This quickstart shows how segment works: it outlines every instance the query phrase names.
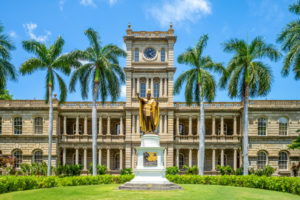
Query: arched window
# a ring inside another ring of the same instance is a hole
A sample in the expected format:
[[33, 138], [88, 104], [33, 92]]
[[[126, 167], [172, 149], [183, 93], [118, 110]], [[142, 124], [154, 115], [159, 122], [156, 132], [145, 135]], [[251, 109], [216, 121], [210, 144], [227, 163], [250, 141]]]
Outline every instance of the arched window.
[[258, 121], [258, 135], [261, 136], [265, 136], [266, 134], [267, 123], [267, 119], [265, 118], [259, 118]]
[[158, 82], [154, 82], [154, 96], [155, 98], [159, 97], [159, 91], [160, 83]]
[[21, 117], [18, 117], [14, 118], [14, 134], [19, 135], [23, 134], [22, 133], [22, 118]]
[[0, 136], [2, 133], [2, 118], [0, 116]]
[[141, 82], [140, 85], [140, 96], [142, 97], [146, 97], [146, 83], [145, 82]]
[[116, 124], [116, 135], [120, 135], [120, 124]]
[[258, 151], [257, 163], [257, 167], [258, 169], [262, 169], [266, 166], [267, 162], [267, 154], [265, 152], [261, 151], [259, 153]]
[[114, 169], [116, 170], [120, 169], [120, 154], [116, 153], [118, 154], [115, 154], [114, 159]]
[[288, 131], [288, 119], [284, 117], [283, 117], [279, 119], [279, 135], [287, 135]]
[[185, 165], [184, 159], [184, 155], [180, 153], [179, 156], [179, 169], [183, 169], [184, 163]]
[[33, 158], [33, 162], [38, 163], [42, 163], [43, 159], [43, 154], [41, 150], [38, 150], [34, 152]]
[[43, 130], [43, 118], [39, 117], [36, 117], [34, 121], [35, 129], [35, 134], [42, 134]]
[[161, 62], [165, 62], [165, 57], [166, 57], [165, 53], [165, 49], [162, 49], [161, 52]]
[[[224, 160], [224, 166], [228, 165], [227, 164], [227, 156], [225, 153], [223, 158]], [[218, 157], [218, 159], [217, 164], [220, 165], [221, 165], [221, 153]]]
[[13, 153], [12, 157], [15, 159], [16, 159], [14, 166], [14, 167], [19, 168], [21, 163], [22, 163], [22, 151], [20, 150], [15, 150]]
[[[79, 153], [78, 156], [78, 164], [82, 164], [82, 154]], [[76, 153], [74, 153], [73, 156], [73, 163], [75, 166], [76, 162]]]
[[[82, 124], [79, 124], [79, 134], [82, 134], [82, 128], [83, 130]], [[73, 126], [73, 134], [76, 134], [76, 123], [74, 123]]]
[[134, 60], [135, 62], [139, 62], [139, 49], [135, 49], [134, 56]]
[[[218, 124], [218, 128], [217, 135], [220, 135], [221, 133], [221, 124]], [[227, 125], [228, 124], [224, 123], [224, 134], [227, 135]]]
[[288, 169], [288, 156], [287, 152], [280, 152], [279, 154], [279, 158], [278, 163], [279, 169]]

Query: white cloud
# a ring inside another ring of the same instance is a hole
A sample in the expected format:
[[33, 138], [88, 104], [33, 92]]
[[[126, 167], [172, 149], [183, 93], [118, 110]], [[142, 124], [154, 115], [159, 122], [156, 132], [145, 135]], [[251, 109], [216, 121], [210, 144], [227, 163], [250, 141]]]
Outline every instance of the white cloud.
[[120, 97], [122, 98], [126, 98], [126, 85], [122, 85], [121, 88], [121, 92]]
[[96, 5], [93, 0], [80, 0], [80, 4], [82, 4], [84, 6], [89, 6], [96, 7]]
[[60, 0], [59, 3], [59, 8], [62, 12], [63, 10], [65, 1], [64, 0]]
[[12, 31], [9, 33], [10, 38], [11, 37], [14, 38], [18, 37], [17, 36], [16, 32]]
[[113, 5], [118, 1], [116, 0], [109, 0], [109, 4], [112, 5]]
[[25, 27], [25, 31], [30, 37], [30, 38], [40, 42], [44, 42], [48, 40], [48, 38], [51, 34], [51, 32], [46, 30], [44, 35], [42, 35], [38, 36], [33, 33], [36, 28], [37, 28], [37, 24], [35, 24], [31, 22], [27, 24], [23, 24], [24, 29]]
[[170, 1], [172, 0], [167, 0], [161, 5], [155, 6], [151, 8], [148, 10], [152, 16], [158, 20], [162, 26], [170, 25], [169, 24], [170, 22], [179, 23], [185, 21], [194, 21], [205, 15], [207, 15], [211, 13], [211, 5], [209, 1], [210, 0], [176, 0]]

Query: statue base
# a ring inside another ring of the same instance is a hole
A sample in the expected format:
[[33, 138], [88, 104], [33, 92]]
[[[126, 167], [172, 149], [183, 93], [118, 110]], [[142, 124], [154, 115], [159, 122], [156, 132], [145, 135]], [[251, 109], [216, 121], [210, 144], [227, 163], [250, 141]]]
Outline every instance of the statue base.
[[119, 189], [132, 190], [169, 190], [182, 189], [181, 187], [175, 184], [168, 181], [165, 177], [165, 171], [163, 154], [164, 148], [160, 146], [160, 139], [158, 135], [153, 133], [151, 134], [146, 134], [141, 137], [141, 147], [137, 147], [137, 167], [133, 170], [135, 175], [133, 180], [118, 187]]

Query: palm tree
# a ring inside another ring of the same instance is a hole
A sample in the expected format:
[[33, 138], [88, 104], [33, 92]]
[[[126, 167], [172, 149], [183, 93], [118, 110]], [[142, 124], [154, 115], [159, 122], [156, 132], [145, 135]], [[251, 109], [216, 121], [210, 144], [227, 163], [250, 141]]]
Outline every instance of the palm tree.
[[224, 89], [229, 81], [228, 89], [228, 93], [231, 98], [238, 97], [242, 99], [244, 107], [243, 116], [243, 143], [244, 165], [244, 175], [248, 175], [248, 101], [249, 97], [261, 96], [265, 96], [270, 91], [272, 78], [271, 69], [264, 63], [258, 60], [264, 58], [268, 58], [273, 61], [277, 61], [281, 55], [279, 51], [272, 45], [265, 43], [261, 37], [256, 37], [249, 45], [246, 41], [237, 39], [232, 39], [224, 43], [224, 52], [234, 53], [234, 55], [231, 59], [229, 63], [226, 71], [221, 78], [220, 83], [221, 87]]
[[198, 159], [199, 171], [199, 175], [203, 175], [204, 173], [205, 140], [204, 106], [203, 97], [208, 101], [212, 101], [215, 96], [215, 91], [216, 85], [215, 81], [213, 77], [209, 72], [210, 71], [222, 72], [226, 69], [219, 63], [214, 63], [209, 56], [203, 56], [203, 51], [207, 44], [208, 36], [206, 35], [202, 35], [199, 40], [195, 47], [192, 48], [190, 47], [177, 58], [178, 63], [183, 64], [190, 65], [192, 69], [189, 69], [182, 73], [177, 79], [175, 83], [174, 90], [174, 94], [178, 94], [180, 91], [184, 83], [186, 82], [185, 91], [185, 98], [187, 105], [191, 105], [193, 101], [194, 102], [200, 103], [200, 125], [199, 146], [199, 150], [200, 150]]
[[15, 49], [15, 47], [7, 35], [3, 34], [4, 27], [0, 24], [0, 90], [3, 91], [5, 90], [7, 81], [8, 79], [12, 80], [16, 80], [17, 74], [17, 73], [14, 66], [9, 62], [11, 58], [10, 51]]
[[[287, 24], [286, 26], [280, 34], [277, 40], [278, 42], [282, 43], [282, 50], [283, 50], [288, 53], [287, 54], [284, 60], [284, 65], [282, 71], [282, 75], [286, 77], [289, 73], [291, 65], [293, 68], [292, 70], [295, 74], [295, 79], [300, 79], [300, 21], [299, 17], [298, 19]], [[300, 0], [297, 1], [297, 2], [289, 6], [289, 11], [298, 15], [300, 15]]]
[[91, 80], [92, 88], [93, 86], [92, 95], [93, 100], [92, 109], [92, 146], [93, 168], [93, 176], [97, 175], [97, 118], [96, 101], [100, 95], [103, 104], [106, 99], [110, 95], [113, 102], [119, 97], [120, 93], [120, 85], [125, 82], [125, 76], [119, 64], [118, 57], [125, 57], [126, 53], [120, 48], [112, 44], [104, 46], [101, 46], [101, 42], [97, 32], [91, 28], [90, 28], [85, 31], [85, 35], [86, 35], [89, 41], [90, 45], [85, 51], [76, 51], [78, 54], [80, 59], [87, 61], [87, 63], [76, 69], [73, 73], [71, 78], [69, 87], [71, 92], [75, 91], [76, 82], [79, 81], [81, 88], [81, 94], [83, 99], [86, 99], [88, 96], [88, 86]]
[[58, 37], [54, 44], [47, 48], [45, 44], [38, 42], [34, 40], [23, 41], [22, 44], [24, 49], [30, 53], [34, 54], [36, 57], [31, 58], [27, 60], [21, 65], [20, 70], [22, 75], [30, 74], [38, 70], [46, 70], [46, 75], [45, 79], [46, 83], [46, 98], [45, 96], [46, 103], [49, 103], [49, 126], [48, 130], [49, 142], [48, 164], [48, 168], [47, 175], [50, 176], [51, 174], [51, 169], [52, 147], [53, 118], [52, 92], [55, 88], [55, 77], [59, 83], [60, 95], [60, 103], [65, 101], [67, 93], [67, 89], [65, 84], [58, 72], [59, 71], [66, 75], [69, 75], [71, 71], [71, 66], [78, 66], [81, 64], [75, 58], [74, 53], [67, 54], [61, 55], [64, 43], [63, 37]]

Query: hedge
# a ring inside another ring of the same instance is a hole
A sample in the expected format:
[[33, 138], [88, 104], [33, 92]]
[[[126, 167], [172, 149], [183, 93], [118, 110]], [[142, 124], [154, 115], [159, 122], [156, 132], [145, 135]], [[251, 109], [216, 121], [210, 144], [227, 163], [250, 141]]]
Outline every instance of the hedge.
[[300, 195], [300, 178], [296, 177], [275, 177], [257, 176], [253, 175], [243, 176], [228, 175], [220, 176], [210, 176], [188, 175], [166, 175], [166, 178], [170, 181], [179, 184], [203, 184], [220, 185], [224, 185], [240, 187], [258, 188], [263, 189], [278, 191], [291, 193], [295, 194]]
[[107, 175], [101, 175], [97, 176], [78, 176], [62, 177], [52, 176], [48, 177], [28, 176], [0, 176], [0, 194], [3, 193], [15, 191], [30, 190], [30, 189], [47, 188], [55, 187], [70, 186], [86, 185], [107, 184], [119, 184], [127, 182], [133, 179], [134, 175], [123, 175], [119, 176]]

